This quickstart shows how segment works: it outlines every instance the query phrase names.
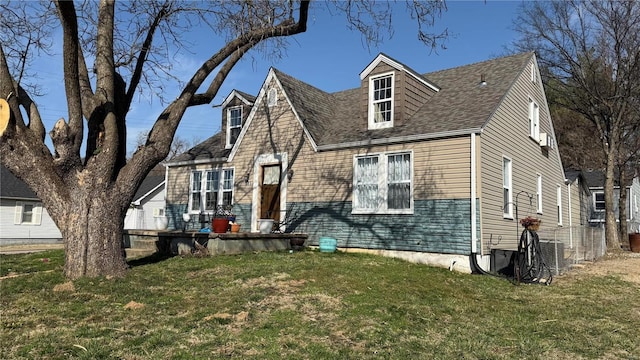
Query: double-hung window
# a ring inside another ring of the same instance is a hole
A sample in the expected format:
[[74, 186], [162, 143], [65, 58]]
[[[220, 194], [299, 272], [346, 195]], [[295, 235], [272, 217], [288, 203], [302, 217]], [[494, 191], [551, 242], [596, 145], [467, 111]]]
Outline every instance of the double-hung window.
[[219, 205], [231, 205], [233, 201], [233, 193], [234, 173], [234, 169], [215, 169], [213, 170], [198, 170], [192, 172], [191, 177], [190, 195], [189, 208], [190, 212], [212, 212], [216, 210]]
[[369, 81], [369, 128], [372, 129], [384, 128], [393, 126], [393, 99], [394, 91], [393, 87], [394, 77], [393, 73], [390, 73], [375, 77], [371, 77]]
[[232, 107], [227, 110], [228, 132], [228, 145], [233, 145], [236, 141], [240, 133], [242, 125], [242, 106], [235, 106], [237, 107]]
[[513, 214], [512, 189], [512, 163], [510, 158], [503, 157], [502, 167], [503, 173], [503, 216], [506, 218], [513, 218]]
[[413, 213], [413, 186], [412, 181], [413, 177], [412, 153], [377, 154], [376, 155], [356, 156], [354, 163], [354, 180], [353, 213]]
[[593, 195], [594, 195], [593, 200], [594, 198], [594, 207], [595, 211], [604, 211], [605, 209], [605, 199], [604, 192], [594, 192]]
[[37, 202], [29, 202], [17, 201], [16, 204], [14, 216], [14, 224], [21, 225], [40, 225], [42, 217], [42, 204]]
[[542, 200], [543, 199], [542, 194], [542, 175], [538, 174], [537, 177], [537, 186], [536, 195], [537, 211], [538, 215], [543, 213]]
[[534, 100], [530, 98], [529, 101], [529, 115], [528, 113], [530, 137], [538, 141], [540, 140], [539, 116], [539, 106]]

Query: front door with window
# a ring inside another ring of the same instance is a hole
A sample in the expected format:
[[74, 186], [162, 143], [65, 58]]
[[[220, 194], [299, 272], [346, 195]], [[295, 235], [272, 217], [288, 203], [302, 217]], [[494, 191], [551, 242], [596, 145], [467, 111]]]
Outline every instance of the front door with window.
[[260, 213], [260, 218], [265, 219], [274, 219], [274, 221], [279, 222], [280, 220], [280, 192], [281, 188], [280, 184], [281, 174], [281, 167], [280, 163], [275, 165], [268, 165], [262, 166], [262, 179], [261, 190]]

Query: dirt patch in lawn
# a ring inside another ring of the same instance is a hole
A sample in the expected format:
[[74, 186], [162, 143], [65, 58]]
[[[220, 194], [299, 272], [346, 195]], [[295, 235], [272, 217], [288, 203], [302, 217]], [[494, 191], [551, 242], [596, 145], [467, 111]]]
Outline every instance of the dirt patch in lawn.
[[640, 285], [640, 253], [634, 253], [628, 252], [613, 253], [593, 262], [584, 262], [573, 268], [567, 273], [557, 278], [560, 281], [574, 279], [583, 276], [607, 276], [612, 275], [619, 276], [624, 280]]

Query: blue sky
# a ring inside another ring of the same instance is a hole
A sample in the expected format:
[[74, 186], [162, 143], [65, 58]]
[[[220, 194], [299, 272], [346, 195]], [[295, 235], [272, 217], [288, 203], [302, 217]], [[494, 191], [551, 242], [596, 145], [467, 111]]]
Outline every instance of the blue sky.
[[[176, 135], [190, 142], [195, 139], [204, 140], [220, 130], [221, 109], [211, 106], [221, 103], [232, 90], [236, 89], [256, 95], [271, 66], [330, 93], [359, 86], [359, 74], [381, 51], [420, 73], [424, 73], [482, 61], [504, 54], [505, 48], [516, 38], [512, 23], [517, 14], [521, 1], [447, 1], [448, 9], [436, 23], [435, 32], [448, 28], [450, 36], [446, 43], [446, 49], [433, 52], [417, 40], [417, 25], [402, 13], [395, 14], [394, 34], [391, 39], [386, 38], [379, 46], [368, 48], [364, 45], [360, 34], [347, 29], [344, 17], [337, 16], [331, 17], [322, 4], [314, 4], [311, 10], [307, 32], [296, 36], [289, 41], [290, 45], [282, 59], [266, 60], [261, 54], [256, 53], [241, 60], [232, 71], [212, 103], [187, 110]], [[41, 84], [48, 95], [36, 99], [48, 131], [59, 117], [67, 118], [62, 83], [60, 59], [41, 58], [38, 73], [44, 78]], [[151, 127], [163, 107], [157, 99], [135, 99], [128, 117], [129, 149], [134, 145], [136, 134]], [[220, 43], [212, 40], [210, 36], [195, 32], [193, 42], [197, 44], [190, 53], [179, 54], [180, 60], [176, 67], [177, 74], [188, 79], [202, 62], [218, 49]], [[166, 90], [167, 98], [172, 98], [179, 93], [178, 87], [168, 86]]]

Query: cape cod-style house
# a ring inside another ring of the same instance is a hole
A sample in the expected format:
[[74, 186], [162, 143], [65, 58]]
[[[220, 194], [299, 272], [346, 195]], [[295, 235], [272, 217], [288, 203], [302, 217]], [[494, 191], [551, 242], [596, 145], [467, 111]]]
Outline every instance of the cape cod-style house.
[[[171, 228], [182, 229], [182, 213], [211, 215], [218, 205], [230, 204], [243, 231], [258, 231], [261, 218], [274, 218], [276, 231], [308, 233], [312, 246], [323, 236], [336, 238], [340, 249], [368, 251], [424, 263], [470, 270], [472, 255], [486, 269], [492, 249], [516, 249], [520, 232], [519, 219], [529, 215], [542, 219], [542, 228], [551, 229], [568, 225], [568, 192], [535, 54], [528, 52], [421, 75], [405, 64], [381, 53], [359, 73], [359, 87], [331, 93], [324, 91], [273, 68], [269, 71], [256, 97], [234, 89], [222, 104], [222, 131], [186, 152], [167, 165], [167, 214]], [[411, 59], [413, 66], [422, 60]]]

